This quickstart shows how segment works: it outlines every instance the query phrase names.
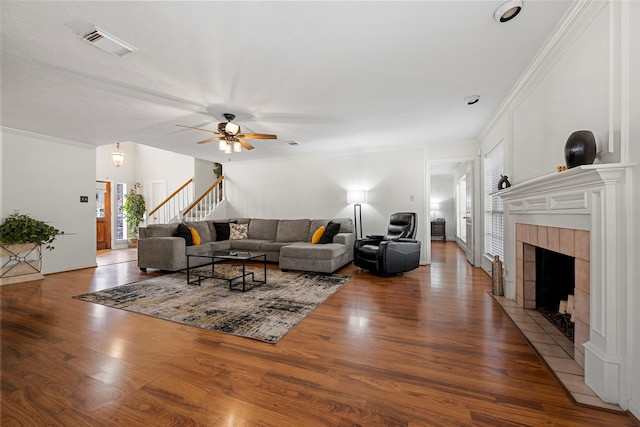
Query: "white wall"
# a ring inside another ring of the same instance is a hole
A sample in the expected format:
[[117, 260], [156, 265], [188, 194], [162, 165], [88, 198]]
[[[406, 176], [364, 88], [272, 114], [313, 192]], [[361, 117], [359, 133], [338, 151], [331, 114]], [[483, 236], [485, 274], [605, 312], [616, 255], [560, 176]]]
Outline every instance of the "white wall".
[[[178, 188], [187, 181], [195, 176], [195, 167], [194, 158], [189, 156], [179, 154], [139, 144], [135, 144], [136, 150], [136, 162], [135, 166], [136, 176], [136, 181], [142, 184], [142, 193], [148, 202], [150, 199], [150, 185], [152, 181], [164, 181], [166, 184], [166, 192], [165, 197]], [[152, 205], [147, 208], [152, 209]]]
[[[600, 162], [611, 163], [622, 161], [640, 162], [640, 31], [634, 24], [640, 17], [640, 2], [604, 1], [588, 1], [575, 3], [539, 55], [522, 77], [492, 123], [484, 131], [481, 143], [483, 156], [502, 139], [505, 145], [505, 171], [513, 185], [534, 177], [555, 173], [556, 166], [564, 165], [564, 146], [570, 133], [576, 130], [589, 129], [596, 135]], [[640, 181], [637, 167], [630, 174], [624, 198], [629, 202], [626, 221], [621, 222], [619, 240], [626, 243], [626, 259], [619, 259], [618, 288], [624, 290], [618, 310], [627, 328], [626, 361], [620, 374], [624, 384], [619, 405], [640, 417], [640, 316], [637, 309], [640, 304], [640, 269], [638, 259], [640, 235], [637, 220], [640, 216]]]
[[[125, 155], [123, 166], [118, 167], [114, 164], [110, 153], [115, 150], [115, 144], [104, 145], [96, 149], [95, 161], [96, 165], [96, 181], [111, 181], [111, 229], [116, 230], [116, 200], [115, 183], [122, 183], [127, 184], [127, 191], [131, 189], [137, 181], [141, 184], [140, 193], [144, 195], [148, 213], [153, 208], [152, 204], [151, 191], [152, 182], [159, 182], [163, 188], [161, 196], [163, 199], [195, 175], [194, 159], [191, 157], [131, 142], [120, 142], [120, 149]], [[111, 233], [111, 247], [115, 249], [127, 247], [127, 241], [117, 242], [115, 233]]]
[[[95, 147], [74, 142], [56, 139], [38, 135], [2, 129], [2, 208], [1, 215], [3, 219], [17, 210], [46, 222], [66, 233], [56, 238], [53, 251], [43, 250], [42, 273], [50, 273], [95, 266], [96, 229], [95, 216]], [[89, 196], [89, 203], [80, 203], [80, 196]]]
[[131, 188], [136, 181], [136, 155], [137, 153], [136, 144], [132, 142], [122, 142], [120, 146], [120, 150], [125, 156], [123, 166], [117, 167], [113, 162], [111, 153], [116, 149], [115, 144], [102, 146], [96, 148], [95, 160], [96, 166], [96, 181], [106, 181], [111, 182], [111, 207], [112, 211], [111, 220], [111, 249], [117, 249], [128, 247], [128, 242], [125, 240], [118, 242], [116, 231], [116, 211], [117, 207], [116, 200], [116, 183], [127, 183], [127, 190]]
[[215, 162], [199, 159], [194, 159], [194, 183], [195, 195], [198, 196], [204, 193], [217, 179], [214, 170], [215, 166]]
[[[3, 191], [4, 185], [3, 174], [1, 170], [0, 172], [0, 215], [2, 219], [6, 216], [4, 214], [3, 203]], [[0, 165], [3, 165], [3, 153], [4, 149], [3, 148], [4, 132], [0, 132]], [[4, 170], [4, 168], [1, 169]]]
[[564, 146], [570, 134], [577, 130], [590, 130], [595, 134], [599, 151], [607, 147], [609, 123], [609, 44], [608, 33], [609, 15], [607, 7], [596, 15], [588, 30], [579, 35], [570, 48], [561, 56], [548, 73], [537, 85], [513, 110], [513, 179], [517, 182], [554, 171], [558, 165], [565, 165]]
[[238, 216], [272, 218], [318, 218], [353, 217], [353, 206], [347, 203], [347, 189], [366, 189], [366, 202], [362, 205], [363, 235], [384, 233], [387, 229], [389, 217], [394, 212], [409, 211], [418, 213], [418, 239], [424, 241], [429, 214], [425, 212], [425, 187], [424, 154], [422, 147], [411, 150], [328, 155], [311, 158], [298, 158], [256, 162], [231, 162], [223, 164], [228, 198], [228, 213], [230, 217]]
[[[53, 251], [43, 251], [43, 265], [42, 272], [46, 274], [96, 266], [95, 180], [127, 183], [130, 187], [136, 182], [143, 183], [143, 193], [148, 200], [147, 188], [152, 180], [165, 181], [171, 192], [194, 175], [195, 161], [191, 157], [127, 142], [121, 144], [121, 149], [125, 154], [125, 163], [119, 168], [113, 164], [111, 154], [116, 145], [109, 145], [96, 148], [90, 145], [2, 128], [0, 135], [0, 160], [2, 167], [0, 178], [0, 214], [3, 219], [17, 210], [44, 221], [66, 233], [56, 239]], [[88, 197], [89, 203], [80, 203], [80, 195]]]
[[125, 154], [125, 159], [122, 167], [117, 167], [113, 162], [111, 153], [116, 149], [115, 144], [102, 146], [96, 148], [96, 156], [95, 160], [96, 166], [96, 180], [132, 184], [136, 181], [136, 152], [135, 143], [129, 142], [121, 142], [120, 151]]
[[467, 160], [470, 158], [474, 158], [478, 153], [479, 146], [477, 141], [447, 141], [449, 142], [437, 143], [438, 142], [429, 144], [424, 147], [425, 153], [425, 159], [432, 161], [436, 160], [449, 161]]
[[[195, 194], [198, 195], [215, 182], [214, 163], [209, 161], [198, 159], [164, 150], [131, 142], [122, 142], [120, 148], [125, 155], [125, 160], [122, 166], [116, 167], [112, 160], [111, 152], [115, 150], [115, 144], [106, 145], [96, 148], [96, 180], [108, 181], [112, 182], [112, 198], [111, 203], [112, 209], [116, 210], [115, 193], [115, 183], [126, 183], [129, 190], [137, 182], [141, 183], [141, 192], [145, 197], [147, 205], [147, 212], [154, 208], [151, 204], [151, 188], [152, 182], [160, 182], [164, 189], [164, 197], [166, 197], [190, 179], [194, 179]], [[112, 248], [120, 248], [115, 239], [115, 233], [112, 233]], [[112, 230], [115, 230], [115, 215], [112, 215]]]
[[[627, 308], [631, 316], [628, 334], [630, 343], [629, 360], [633, 361], [630, 374], [631, 380], [629, 409], [640, 419], [640, 361], [640, 319], [640, 266], [638, 258], [640, 252], [640, 225], [637, 221], [640, 217], [640, 171], [637, 166], [633, 172], [631, 193], [633, 198], [630, 211], [629, 220], [630, 235], [628, 257], [630, 268], [629, 276], [630, 289]], [[635, 23], [640, 22], [640, 2], [635, 1], [629, 3], [629, 8], [626, 22], [630, 32], [628, 39], [629, 59], [629, 66], [627, 74], [629, 81], [629, 95], [627, 101], [629, 105], [629, 116], [627, 122], [629, 126], [628, 140], [629, 160], [640, 164], [640, 77], [640, 27]]]
[[[436, 213], [436, 217], [444, 217], [446, 221], [446, 232], [447, 240], [455, 240], [456, 223], [455, 222], [456, 217], [455, 212], [455, 183], [453, 175], [431, 175], [430, 189], [431, 187], [429, 206], [433, 203], [439, 203], [439, 208]], [[430, 207], [429, 208], [430, 219], [433, 219]]]

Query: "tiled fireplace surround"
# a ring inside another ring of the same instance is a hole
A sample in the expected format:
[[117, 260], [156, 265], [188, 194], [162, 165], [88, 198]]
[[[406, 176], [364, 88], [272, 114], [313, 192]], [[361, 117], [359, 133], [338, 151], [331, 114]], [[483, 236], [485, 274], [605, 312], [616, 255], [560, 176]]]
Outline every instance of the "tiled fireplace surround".
[[625, 297], [627, 293], [626, 270], [627, 256], [625, 222], [624, 183], [628, 165], [616, 164], [599, 164], [582, 166], [518, 183], [498, 193], [504, 201], [505, 223], [505, 279], [503, 308], [509, 305], [526, 313], [535, 313], [528, 309], [535, 308], [535, 246], [575, 257], [575, 339], [573, 353], [574, 360], [584, 371], [584, 383], [604, 402], [620, 405], [621, 409], [627, 409], [626, 386], [627, 365], [625, 360], [627, 309]]
[[518, 305], [527, 309], [536, 309], [536, 261], [535, 248], [538, 247], [573, 257], [575, 257], [575, 314], [574, 359], [580, 367], [584, 368], [584, 349], [583, 344], [589, 340], [590, 268], [590, 231], [516, 223], [516, 301]]

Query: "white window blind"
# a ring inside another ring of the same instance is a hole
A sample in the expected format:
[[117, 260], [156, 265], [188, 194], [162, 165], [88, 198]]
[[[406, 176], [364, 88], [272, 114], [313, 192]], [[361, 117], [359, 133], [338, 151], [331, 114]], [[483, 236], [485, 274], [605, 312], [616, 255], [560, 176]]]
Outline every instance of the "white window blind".
[[503, 203], [501, 197], [495, 194], [491, 195], [497, 191], [504, 165], [503, 145], [502, 142], [497, 145], [486, 155], [484, 160], [485, 180], [485, 252], [493, 258], [495, 255], [499, 255], [501, 259], [504, 259], [503, 253], [504, 231], [504, 222]]

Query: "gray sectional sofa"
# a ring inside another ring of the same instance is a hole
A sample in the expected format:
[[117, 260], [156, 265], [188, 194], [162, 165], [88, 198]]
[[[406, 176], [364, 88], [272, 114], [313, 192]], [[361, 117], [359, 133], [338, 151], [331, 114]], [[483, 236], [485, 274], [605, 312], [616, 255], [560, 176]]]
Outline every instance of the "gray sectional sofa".
[[[280, 219], [239, 218], [226, 220], [209, 220], [183, 223], [197, 231], [202, 243], [198, 245], [187, 246], [184, 238], [174, 236], [178, 224], [155, 224], [140, 228], [138, 243], [138, 267], [144, 271], [149, 268], [171, 271], [177, 271], [187, 268], [187, 254], [208, 254], [211, 250], [218, 251], [231, 250], [264, 252], [268, 262], [277, 262], [282, 270], [295, 270], [331, 273], [352, 261], [355, 238], [352, 218], [341, 218], [331, 220], [340, 224], [340, 232], [333, 237], [333, 242], [325, 244], [312, 244], [311, 240], [313, 235], [320, 226], [326, 226], [330, 220], [316, 219]], [[248, 225], [246, 239], [225, 239], [225, 229], [231, 222]], [[210, 261], [205, 258], [191, 257], [190, 266], [204, 265]]]

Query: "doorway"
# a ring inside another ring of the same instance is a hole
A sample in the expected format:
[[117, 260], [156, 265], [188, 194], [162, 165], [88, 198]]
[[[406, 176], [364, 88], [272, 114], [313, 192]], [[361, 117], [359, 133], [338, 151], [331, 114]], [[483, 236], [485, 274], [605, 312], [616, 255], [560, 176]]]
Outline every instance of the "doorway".
[[96, 181], [96, 249], [98, 250], [111, 249], [111, 187], [110, 182], [102, 181]]
[[464, 183], [466, 187], [464, 192], [465, 198], [459, 200], [460, 205], [465, 207], [459, 211], [464, 211], [463, 223], [461, 227], [461, 235], [464, 228], [464, 249], [467, 255], [467, 259], [471, 265], [475, 265], [474, 248], [474, 223], [473, 219], [474, 203], [474, 178], [473, 163], [469, 162], [466, 167], [464, 177]]
[[[465, 253], [470, 264], [475, 266], [475, 199], [476, 195], [475, 158], [461, 158], [459, 159], [450, 159], [436, 160], [428, 162], [429, 177], [428, 182], [428, 196], [426, 200], [429, 216], [426, 223], [431, 223], [430, 232], [445, 227], [446, 242], [455, 242]], [[432, 232], [427, 235], [428, 248], [427, 253], [427, 262], [431, 263], [431, 246], [436, 241], [442, 241], [443, 237], [435, 236]]]

